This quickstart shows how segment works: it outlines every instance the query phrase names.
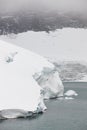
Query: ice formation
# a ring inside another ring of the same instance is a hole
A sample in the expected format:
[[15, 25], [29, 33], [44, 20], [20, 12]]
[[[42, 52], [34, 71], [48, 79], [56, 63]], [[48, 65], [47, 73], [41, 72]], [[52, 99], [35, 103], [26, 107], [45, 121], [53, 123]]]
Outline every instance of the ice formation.
[[75, 98], [71, 97], [65, 97], [66, 100], [73, 100]]
[[[0, 40], [0, 92], [1, 90], [0, 97], [0, 117], [7, 118], [14, 118], [22, 116], [26, 116], [30, 114], [29, 112], [38, 112], [43, 111], [47, 108], [46, 107], [43, 101], [44, 95], [45, 92], [45, 97], [52, 98], [63, 94], [63, 88], [62, 83], [60, 79], [57, 71], [54, 71], [54, 65], [49, 62], [44, 58], [32, 52], [22, 48], [16, 46], [6, 42]], [[37, 82], [34, 77], [35, 73], [36, 74], [39, 76], [44, 78], [42, 79], [41, 77], [40, 81]], [[47, 68], [51, 71], [49, 73], [47, 72], [45, 68]], [[47, 78], [47, 81], [44, 80]]]
[[65, 93], [63, 94], [66, 96], [78, 96], [78, 94], [73, 90], [69, 90]]
[[44, 94], [44, 99], [48, 99], [52, 98], [59, 97], [63, 96], [64, 88], [64, 87], [61, 80], [60, 81], [59, 75], [56, 69], [53, 69], [53, 70], [49, 68], [44, 68], [41, 75], [39, 76], [38, 77], [36, 80], [41, 87], [42, 87], [44, 91], [42, 92], [44, 92], [43, 96]]

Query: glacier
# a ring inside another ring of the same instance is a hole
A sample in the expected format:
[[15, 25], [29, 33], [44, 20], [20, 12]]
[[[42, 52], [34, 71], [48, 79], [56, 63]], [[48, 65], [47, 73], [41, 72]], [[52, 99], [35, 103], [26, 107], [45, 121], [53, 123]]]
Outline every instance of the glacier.
[[25, 117], [30, 115], [31, 112], [36, 113], [43, 112], [47, 109], [44, 103], [44, 99], [54, 98], [59, 96], [63, 96], [64, 87], [59, 77], [59, 75], [53, 64], [47, 61], [47, 59], [26, 49], [22, 48], [7, 42], [0, 40], [0, 91], [1, 89], [0, 98], [0, 118], [10, 118]]

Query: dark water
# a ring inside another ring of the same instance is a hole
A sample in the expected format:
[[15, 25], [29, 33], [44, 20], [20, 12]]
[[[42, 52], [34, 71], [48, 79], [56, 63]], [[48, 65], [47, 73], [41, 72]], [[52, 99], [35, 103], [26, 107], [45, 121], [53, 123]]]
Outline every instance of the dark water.
[[54, 100], [46, 101], [46, 106], [47, 104], [48, 109], [45, 114], [40, 115], [36, 118], [30, 119], [13, 119], [8, 120], [0, 121], [0, 130], [87, 130], [87, 83], [64, 83], [65, 89], [65, 91], [69, 89], [72, 89], [76, 91], [79, 95], [73, 100], [57, 100], [59, 99]]

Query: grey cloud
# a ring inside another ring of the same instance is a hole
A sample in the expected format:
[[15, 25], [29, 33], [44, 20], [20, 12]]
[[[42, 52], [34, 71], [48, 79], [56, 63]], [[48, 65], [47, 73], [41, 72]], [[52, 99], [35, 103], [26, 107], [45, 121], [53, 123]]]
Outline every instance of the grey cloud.
[[47, 8], [45, 9], [55, 10], [53, 9], [57, 10], [70, 11], [74, 11], [83, 12], [87, 11], [87, 0], [0, 0], [0, 10], [6, 11], [5, 10], [11, 11], [16, 10], [17, 10], [21, 9], [25, 7], [34, 8], [40, 8], [44, 9]]

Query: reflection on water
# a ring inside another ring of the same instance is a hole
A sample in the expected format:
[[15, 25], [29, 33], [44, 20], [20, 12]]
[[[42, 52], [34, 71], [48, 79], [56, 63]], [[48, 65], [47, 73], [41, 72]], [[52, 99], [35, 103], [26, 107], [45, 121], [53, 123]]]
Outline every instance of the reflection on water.
[[66, 92], [68, 89], [72, 89], [76, 91], [79, 95], [73, 100], [58, 100], [58, 99], [46, 101], [46, 104], [48, 108], [48, 110], [43, 114], [41, 115], [40, 113], [39, 115], [32, 118], [31, 119], [29, 118], [23, 119], [25, 118], [18, 119], [0, 120], [0, 130], [87, 130], [87, 83], [64, 83], [65, 89]]

